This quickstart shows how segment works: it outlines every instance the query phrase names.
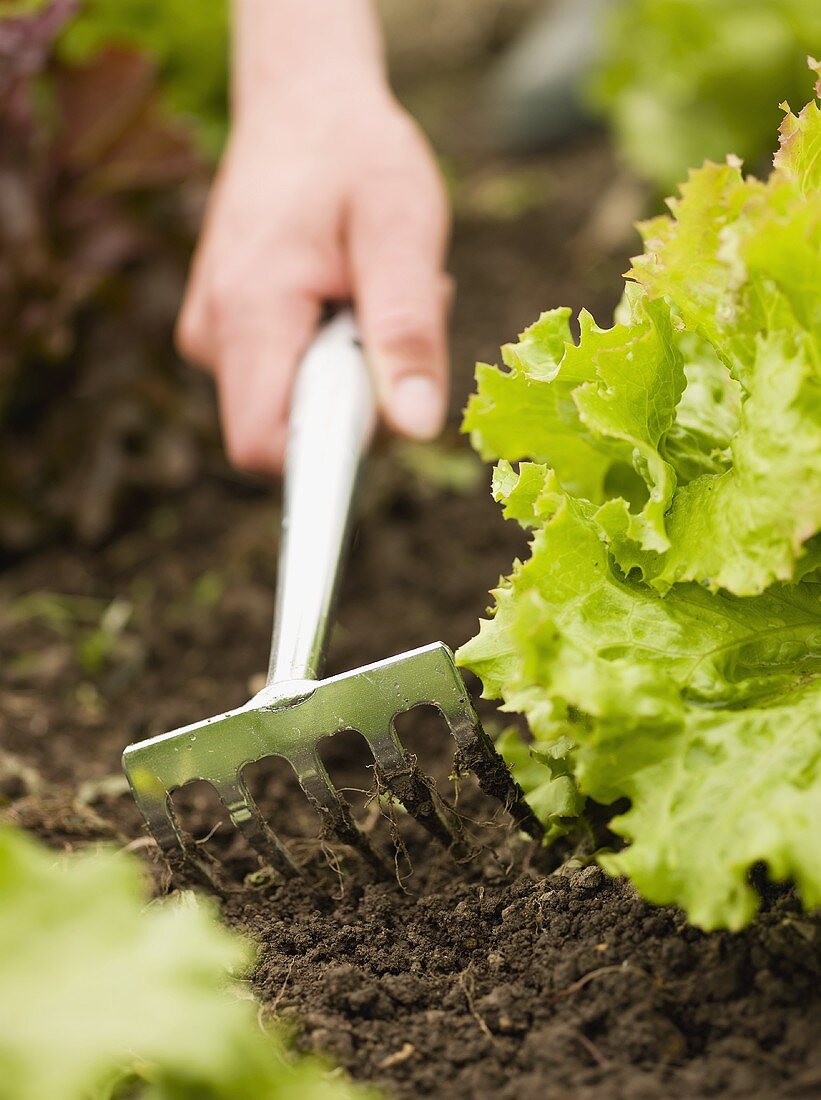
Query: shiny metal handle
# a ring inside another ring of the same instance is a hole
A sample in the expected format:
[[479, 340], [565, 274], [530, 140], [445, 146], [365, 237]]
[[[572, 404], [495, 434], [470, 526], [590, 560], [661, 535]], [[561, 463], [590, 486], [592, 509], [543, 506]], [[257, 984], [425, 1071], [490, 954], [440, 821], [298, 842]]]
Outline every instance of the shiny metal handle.
[[320, 675], [359, 468], [373, 433], [376, 417], [375, 396], [352, 313], [345, 309], [323, 326], [305, 355], [298, 372], [292, 400], [286, 458], [282, 524], [275, 615], [267, 684], [316, 678]]

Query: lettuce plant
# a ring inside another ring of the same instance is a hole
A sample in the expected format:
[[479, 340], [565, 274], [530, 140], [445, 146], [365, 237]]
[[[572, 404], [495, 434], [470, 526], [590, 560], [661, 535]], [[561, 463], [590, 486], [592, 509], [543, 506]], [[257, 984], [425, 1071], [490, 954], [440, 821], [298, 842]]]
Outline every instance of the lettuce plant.
[[629, 798], [630, 808], [610, 822], [626, 846], [600, 858], [607, 871], [628, 875], [647, 899], [681, 905], [698, 926], [739, 928], [758, 907], [748, 870], [763, 861], [773, 879], [794, 881], [808, 906], [821, 905], [821, 572], [821, 178], [821, 110], [815, 101], [796, 115], [787, 110], [770, 178], [744, 177], [737, 159], [693, 170], [667, 214], [640, 225], [645, 252], [634, 260], [614, 326], [603, 330], [583, 311], [578, 340], [571, 339], [568, 310], [550, 310], [502, 352], [506, 370], [480, 364], [463, 426], [484, 458], [498, 459], [492, 488], [506, 515], [533, 533], [529, 555], [495, 591], [495, 609], [458, 656], [482, 678], [486, 695], [527, 716], [533, 737], [530, 757], [511, 733], [504, 742], [536, 809], [553, 832], [566, 826], [585, 795], [605, 804]]
[[773, 154], [778, 100], [803, 97], [802, 69], [805, 56], [821, 48], [821, 7], [816, 0], [618, 0], [606, 25], [603, 58], [591, 86], [591, 98], [612, 125], [619, 151], [631, 168], [668, 194], [690, 165], [700, 163], [705, 157], [721, 158], [731, 149], [746, 160], [759, 160]]
[[254, 1002], [230, 992], [229, 973], [248, 967], [249, 946], [221, 927], [208, 907], [188, 895], [147, 907], [137, 859], [110, 851], [59, 857], [17, 829], [0, 825], [0, 1093], [15, 1100], [87, 1100], [129, 1096], [133, 1100], [245, 1100], [254, 1096], [270, 1100], [374, 1100], [374, 1094], [331, 1076], [313, 1059], [294, 1060], [277, 1034], [261, 1032]]

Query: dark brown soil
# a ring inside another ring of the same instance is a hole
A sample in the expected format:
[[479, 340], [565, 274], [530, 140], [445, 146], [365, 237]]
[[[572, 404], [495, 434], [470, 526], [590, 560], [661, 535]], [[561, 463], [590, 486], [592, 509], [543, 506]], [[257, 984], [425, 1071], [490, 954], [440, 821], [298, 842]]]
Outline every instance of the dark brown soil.
[[354, 1074], [374, 1080], [402, 1096], [497, 1097], [524, 1100], [565, 1097], [605, 1098], [818, 1096], [821, 1088], [821, 1064], [807, 1057], [818, 1041], [817, 925], [801, 916], [786, 898], [775, 904], [748, 934], [704, 936], [686, 927], [676, 912], [646, 906], [625, 884], [608, 880], [597, 867], [547, 877], [488, 875], [479, 883], [452, 883], [418, 899], [401, 899], [381, 888], [349, 883], [344, 897], [332, 903], [306, 889], [261, 902], [231, 901], [226, 912], [264, 943], [256, 982], [266, 1000], [297, 1014], [304, 1046], [327, 1050]]
[[[377, 878], [344, 849], [319, 849], [315, 817], [290, 776], [262, 766], [251, 781], [260, 803], [304, 870], [304, 878], [279, 887], [264, 875], [224, 822], [205, 845], [225, 859], [224, 917], [260, 943], [255, 985], [269, 1016], [293, 1020], [301, 1047], [324, 1051], [358, 1078], [375, 1081], [395, 1096], [627, 1099], [671, 1097], [821, 1097], [821, 923], [801, 912], [789, 893], [771, 894], [758, 921], [743, 935], [697, 933], [673, 910], [652, 908], [593, 866], [549, 861], [494, 820], [478, 831], [486, 846], [471, 863], [457, 867], [407, 820], [397, 823], [409, 853], [398, 865], [401, 881]], [[60, 848], [110, 840], [142, 851], [160, 886], [164, 875], [117, 776], [124, 744], [241, 703], [266, 663], [277, 515], [272, 490], [235, 477], [214, 457], [210, 473], [186, 499], [167, 497], [136, 513], [111, 543], [97, 550], [58, 545], [18, 562], [0, 580], [0, 792], [6, 815]], [[473, 199], [458, 222], [452, 265], [461, 288], [455, 317], [453, 418], [432, 478], [419, 476], [417, 453], [386, 443], [372, 462], [363, 497], [363, 518], [344, 588], [329, 659], [334, 672], [440, 638], [455, 647], [473, 633], [488, 589], [524, 548], [520, 532], [502, 521], [488, 493], [488, 471], [473, 473], [455, 428], [476, 358], [495, 358], [499, 338], [511, 337], [548, 305], [589, 305], [604, 320], [613, 304], [629, 243], [609, 254], [586, 246], [612, 185], [613, 165], [604, 149], [585, 145], [538, 164], [550, 200], [508, 222], [480, 214]], [[406, 718], [399, 733], [445, 791], [454, 747], [432, 715]], [[326, 761], [339, 786], [367, 790], [372, 775], [353, 734], [328, 745]], [[207, 790], [196, 787], [179, 799], [188, 826], [203, 839], [220, 814]], [[354, 809], [385, 852], [390, 832], [378, 805], [353, 790]], [[474, 821], [495, 813], [466, 781], [460, 792], [459, 810]], [[501, 728], [490, 706], [483, 706], [490, 730]]]

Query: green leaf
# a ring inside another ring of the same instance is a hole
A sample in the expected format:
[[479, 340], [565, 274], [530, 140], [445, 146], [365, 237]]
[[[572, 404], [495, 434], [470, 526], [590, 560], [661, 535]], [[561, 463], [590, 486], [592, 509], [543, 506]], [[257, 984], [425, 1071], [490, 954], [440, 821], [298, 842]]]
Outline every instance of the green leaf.
[[722, 473], [731, 466], [730, 442], [737, 430], [743, 394], [740, 386], [732, 377], [709, 343], [692, 332], [682, 332], [677, 339], [683, 357], [686, 382], [684, 391], [677, 407], [674, 422], [663, 438], [660, 451], [676, 473], [677, 485], [684, 485], [703, 474]]
[[[623, 793], [632, 800], [632, 810], [610, 822], [613, 830], [633, 842], [626, 851], [601, 858], [610, 872], [629, 875], [643, 894], [656, 903], [674, 902], [684, 907], [695, 924], [707, 929], [722, 927], [738, 929], [750, 920], [758, 908], [758, 898], [745, 872], [757, 862], [766, 862], [770, 877], [778, 881], [794, 880], [807, 907], [821, 907], [821, 850], [810, 839], [821, 834], [821, 678], [817, 677], [765, 705], [737, 710], [705, 710], [689, 705], [677, 730], [663, 739], [661, 751], [646, 752], [641, 739], [629, 738], [609, 743], [609, 753], [623, 752], [622, 767], [633, 772], [624, 778]], [[605, 759], [594, 749], [584, 763], [587, 788], [594, 792]]]
[[465, 413], [462, 430], [470, 433], [472, 445], [485, 459], [528, 460], [551, 464], [568, 490], [594, 500], [602, 499], [604, 477], [610, 461], [585, 439], [572, 394], [577, 385], [594, 377], [591, 369], [576, 375], [563, 364], [564, 349], [570, 339], [569, 310], [561, 309], [544, 313], [537, 322], [520, 335], [518, 343], [506, 345], [501, 351], [508, 371], [482, 364], [477, 367], [477, 393], [470, 398]]
[[230, 11], [226, 0], [211, 0], [207, 3], [192, 3], [188, 0], [84, 0], [77, 17], [71, 22], [60, 42], [60, 57], [72, 63], [82, 62], [111, 45], [135, 47], [152, 58], [158, 67], [166, 100], [172, 111], [191, 117], [207, 150], [215, 154], [221, 149], [228, 128], [229, 38]]
[[[638, 295], [628, 293], [629, 321], [602, 330], [587, 312], [580, 314], [580, 343], [569, 342], [568, 310], [546, 313], [513, 344], [502, 349], [508, 372], [484, 365], [477, 367], [478, 393], [469, 400], [463, 427], [482, 456], [512, 461], [528, 458], [553, 469], [561, 485], [576, 495], [597, 502], [605, 501], [599, 520], [613, 540], [628, 544], [625, 554], [635, 554], [636, 549], [661, 551], [668, 546], [663, 520], [675, 486], [674, 472], [659, 452], [659, 442], [674, 422], [675, 409], [685, 385], [682, 358], [674, 342], [669, 310], [662, 304], [644, 302]], [[507, 513], [513, 518], [518, 503], [511, 500]]]
[[726, 471], [701, 475], [677, 492], [667, 522], [671, 547], [661, 560], [647, 563], [645, 575], [655, 586], [665, 588], [677, 581], [696, 580], [743, 595], [764, 591], [774, 580], [791, 580], [805, 540], [821, 527], [821, 375], [808, 361], [804, 347], [792, 352], [785, 337], [774, 337], [759, 341], [749, 384], [750, 394], [743, 404], [739, 426], [730, 446], [731, 465]]
[[[627, 579], [609, 562], [591, 506], [565, 497], [533, 541], [532, 554], [498, 593], [495, 614], [457, 657], [482, 678], [487, 695], [501, 695], [506, 709], [524, 712], [535, 735], [537, 751], [570, 736], [575, 745], [574, 764], [580, 792], [606, 804], [626, 795], [634, 806], [614, 827], [634, 844], [608, 862], [609, 869], [629, 874], [649, 899], [683, 905], [696, 924], [738, 927], [755, 912], [755, 895], [746, 884], [746, 872], [758, 859], [767, 861], [774, 878], [794, 877], [809, 905], [821, 903], [821, 866], [812, 844], [799, 843], [801, 823], [812, 825], [821, 806], [821, 586], [778, 587], [751, 600], [710, 593], [696, 584], [676, 585], [664, 598], [640, 582]], [[518, 778], [540, 799], [549, 779], [521, 770]], [[740, 816], [751, 825], [746, 831], [737, 827]]]
[[527, 793], [528, 801], [547, 829], [549, 839], [553, 840], [567, 832], [582, 812], [585, 800], [579, 791], [573, 772], [572, 753], [575, 746], [570, 738], [564, 738], [544, 748], [536, 749], [524, 743], [514, 726], [502, 732], [495, 745], [503, 756], [514, 777]]
[[[710, 343], [738, 381], [744, 386], [745, 365], [750, 357], [753, 334], [762, 327], [753, 301], [739, 301], [746, 273], [732, 252], [732, 228], [745, 227], [766, 200], [764, 185], [752, 179], [744, 180], [737, 162], [724, 165], [708, 165], [690, 173], [688, 181], [680, 187], [681, 198], [668, 200], [672, 216], [656, 218], [639, 226], [645, 248], [643, 255], [635, 258], [627, 276], [639, 283], [651, 298], [667, 299], [674, 302], [687, 329], [698, 333]], [[754, 311], [749, 319], [744, 314], [744, 306]], [[739, 316], [745, 317], [745, 325], [738, 327]]]
[[[780, 128], [779, 149], [774, 158], [775, 166], [796, 179], [803, 194], [817, 192], [821, 187], [821, 108], [817, 102], [809, 102], [796, 117], [785, 103], [781, 105], [786, 113]], [[810, 65], [817, 74], [821, 73], [821, 65], [816, 61], [811, 60]], [[821, 87], [821, 75], [815, 89]]]
[[246, 969], [252, 956], [250, 946], [220, 927], [210, 906], [185, 893], [172, 902], [147, 904], [137, 861], [131, 857], [105, 852], [60, 857], [7, 825], [0, 828], [0, 1092], [17, 1100], [82, 1100], [126, 1085], [128, 1096], [172, 1100], [195, 1096], [208, 1100], [245, 1100], [250, 1096], [294, 1100], [309, 1095], [317, 1100], [342, 1100], [359, 1094], [343, 1081], [330, 1081], [316, 1062], [291, 1061], [278, 1037], [260, 1032], [255, 1006], [231, 992], [228, 973]]
[[676, 408], [685, 386], [682, 358], [673, 340], [669, 311], [664, 305], [644, 304], [636, 295], [630, 323], [601, 330], [584, 311], [580, 317], [581, 335], [579, 345], [568, 349], [566, 360], [571, 369], [581, 372], [587, 362], [595, 367], [595, 380], [576, 387], [573, 396], [580, 418], [603, 452], [633, 469], [645, 482], [648, 498], [639, 512], [632, 511], [625, 499], [616, 496], [599, 510], [599, 523], [614, 542], [632, 541], [645, 550], [664, 551], [669, 545], [663, 520], [675, 487], [675, 473], [658, 451], [660, 440], [674, 422]]

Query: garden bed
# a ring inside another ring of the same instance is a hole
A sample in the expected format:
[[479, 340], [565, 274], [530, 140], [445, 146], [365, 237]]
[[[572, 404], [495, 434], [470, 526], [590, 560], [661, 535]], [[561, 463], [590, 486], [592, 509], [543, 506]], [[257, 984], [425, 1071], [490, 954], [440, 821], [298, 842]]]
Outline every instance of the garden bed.
[[[652, 908], [593, 866], [557, 865], [499, 827], [483, 829], [486, 847], [471, 864], [458, 869], [405, 822], [401, 824], [414, 874], [382, 883], [344, 853], [321, 851], [313, 840], [317, 822], [292, 780], [276, 769], [261, 769], [254, 779], [260, 802], [305, 869], [305, 879], [279, 888], [267, 881], [224, 823], [208, 843], [227, 862], [224, 916], [261, 946], [254, 984], [266, 1014], [293, 1019], [301, 1046], [325, 1052], [354, 1075], [399, 1096], [542, 1097], [813, 1097], [821, 1093], [821, 921], [802, 914], [789, 892], [769, 892], [761, 917], [744, 934], [700, 934], [672, 910]], [[194, 492], [141, 506], [110, 542], [96, 550], [54, 545], [9, 567], [0, 585], [0, 707], [3, 723], [0, 787], [8, 816], [60, 848], [106, 839], [142, 850], [161, 888], [164, 875], [118, 776], [124, 744], [243, 702], [267, 655], [276, 519], [275, 493], [232, 475], [216, 457]], [[544, 188], [541, 204], [509, 221], [486, 213], [492, 185], [466, 194], [452, 261], [460, 290], [454, 325], [455, 396], [450, 430], [430, 472], [418, 451], [384, 444], [372, 463], [363, 498], [363, 521], [346, 579], [330, 656], [331, 671], [343, 670], [440, 638], [455, 646], [473, 634], [488, 588], [524, 547], [522, 532], [502, 520], [488, 493], [489, 471], [473, 465], [455, 431], [476, 358], [495, 358], [499, 337], [511, 337], [549, 304], [590, 305], [605, 320], [629, 246], [605, 259], [588, 242], [613, 174], [609, 155], [594, 141], [532, 165], [526, 186]], [[403, 722], [401, 736], [444, 787], [453, 747], [437, 722], [427, 715]], [[328, 746], [328, 766], [340, 786], [369, 787], [365, 759], [352, 738]], [[199, 838], [211, 832], [216, 801], [199, 788], [185, 798], [188, 823]], [[386, 825], [355, 791], [358, 813], [385, 843]], [[474, 819], [489, 811], [467, 782], [459, 798]], [[499, 729], [491, 707], [482, 708], [490, 728]], [[342, 858], [341, 878], [330, 864]]]

